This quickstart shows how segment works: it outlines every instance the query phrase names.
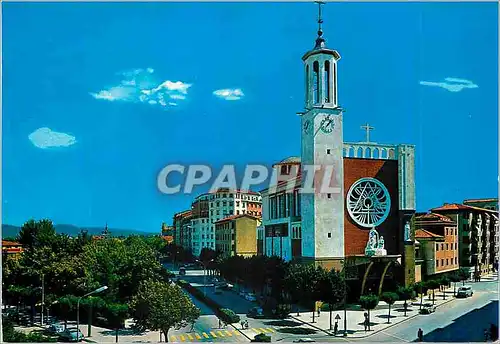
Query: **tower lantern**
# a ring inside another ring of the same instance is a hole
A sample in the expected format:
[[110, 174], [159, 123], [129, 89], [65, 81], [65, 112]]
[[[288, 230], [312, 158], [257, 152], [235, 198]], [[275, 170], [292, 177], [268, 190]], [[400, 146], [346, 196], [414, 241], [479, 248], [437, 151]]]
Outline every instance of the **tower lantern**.
[[321, 10], [321, 6], [326, 2], [322, 1], [316, 1], [319, 9], [318, 14], [318, 35], [316, 39], [314, 48], [306, 53], [302, 58], [305, 64], [306, 84], [305, 108], [310, 109], [314, 107], [327, 108], [334, 108], [338, 106], [337, 77], [337, 62], [340, 58], [340, 54], [337, 51], [326, 48], [326, 41], [323, 35]]

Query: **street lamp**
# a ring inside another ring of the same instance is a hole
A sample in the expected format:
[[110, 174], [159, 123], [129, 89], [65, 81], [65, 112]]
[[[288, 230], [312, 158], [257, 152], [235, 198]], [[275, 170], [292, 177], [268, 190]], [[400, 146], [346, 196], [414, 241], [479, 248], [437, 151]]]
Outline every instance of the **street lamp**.
[[206, 277], [207, 273], [206, 264], [207, 264], [215, 260], [213, 259], [209, 260], [205, 265], [205, 263], [200, 260], [197, 259], [196, 261], [202, 264], [204, 268], [204, 296], [206, 296]]
[[77, 304], [77, 336], [76, 340], [78, 343], [79, 339], [79, 304], [81, 300], [82, 299], [90, 295], [94, 294], [99, 293], [109, 288], [107, 286], [103, 286], [99, 288], [91, 292], [90, 292], [79, 298], [78, 297]]
[[346, 259], [344, 259], [343, 263], [344, 291], [344, 331], [343, 336], [346, 337], [347, 335], [347, 290], [346, 271]]

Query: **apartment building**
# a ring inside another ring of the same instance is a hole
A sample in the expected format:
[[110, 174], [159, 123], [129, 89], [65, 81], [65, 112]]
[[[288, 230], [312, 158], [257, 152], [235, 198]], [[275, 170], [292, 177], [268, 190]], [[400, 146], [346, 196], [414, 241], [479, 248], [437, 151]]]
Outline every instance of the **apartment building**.
[[241, 214], [239, 215], [233, 215], [218, 221], [215, 223], [216, 241], [216, 249], [224, 255], [229, 256], [241, 255], [246, 257], [250, 257], [257, 254], [257, 227], [260, 226], [261, 222], [260, 218], [247, 214]]
[[416, 230], [415, 235], [417, 249], [415, 260], [422, 260], [421, 271], [421, 279], [426, 279], [447, 273], [451, 273], [455, 271], [459, 268], [459, 260], [458, 262], [459, 253], [458, 244], [459, 240], [457, 224], [450, 218], [441, 214], [431, 213], [424, 214], [420, 213], [415, 216], [415, 226]]
[[459, 266], [469, 268], [470, 275], [479, 274], [484, 275], [496, 269], [498, 265], [499, 245], [499, 233], [498, 212], [492, 209], [488, 209], [462, 204], [447, 204], [446, 202], [443, 206], [430, 210], [434, 213], [445, 215], [454, 221], [458, 227], [458, 240]]
[[[215, 225], [216, 222], [233, 215], [249, 215], [260, 219], [262, 212], [262, 198], [260, 194], [252, 191], [237, 190], [226, 188], [220, 188], [215, 191], [199, 195], [194, 200], [191, 207], [189, 219], [189, 224], [185, 227], [185, 231], [180, 235], [183, 240], [178, 240], [179, 244], [186, 248], [190, 249], [193, 255], [198, 256], [203, 248], [207, 248], [216, 250]], [[175, 215], [174, 217], [174, 228], [175, 226]]]

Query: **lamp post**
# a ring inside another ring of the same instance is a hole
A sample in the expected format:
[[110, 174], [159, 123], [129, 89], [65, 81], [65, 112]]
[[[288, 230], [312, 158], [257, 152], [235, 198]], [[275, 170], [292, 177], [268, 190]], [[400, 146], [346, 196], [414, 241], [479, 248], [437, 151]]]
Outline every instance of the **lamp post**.
[[347, 335], [347, 291], [346, 272], [346, 259], [344, 259], [343, 264], [344, 285], [344, 331], [343, 336], [346, 337]]
[[202, 264], [204, 268], [204, 296], [206, 296], [206, 271], [207, 273], [206, 264], [207, 264], [215, 260], [213, 259], [212, 259], [205, 264], [205, 263], [200, 260], [197, 259], [196, 261]]
[[94, 294], [99, 293], [109, 288], [107, 286], [103, 286], [91, 292], [86, 294], [78, 299], [77, 302], [77, 336], [76, 340], [78, 343], [79, 339], [79, 331], [80, 333], [79, 326], [79, 304], [81, 300], [82, 299], [90, 295]]

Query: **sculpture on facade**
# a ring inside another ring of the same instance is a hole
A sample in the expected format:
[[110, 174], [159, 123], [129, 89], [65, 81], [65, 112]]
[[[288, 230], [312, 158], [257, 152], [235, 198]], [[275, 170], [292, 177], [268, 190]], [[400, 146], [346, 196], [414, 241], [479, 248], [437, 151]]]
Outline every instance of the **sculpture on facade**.
[[365, 255], [368, 256], [378, 256], [387, 255], [387, 252], [384, 247], [385, 243], [384, 242], [383, 236], [378, 237], [380, 236], [376, 230], [374, 226], [370, 231], [369, 234], [369, 238], [367, 244], [365, 248]]
[[411, 229], [409, 221], [408, 220], [405, 224], [404, 229], [404, 239], [406, 242], [410, 242], [411, 240]]

